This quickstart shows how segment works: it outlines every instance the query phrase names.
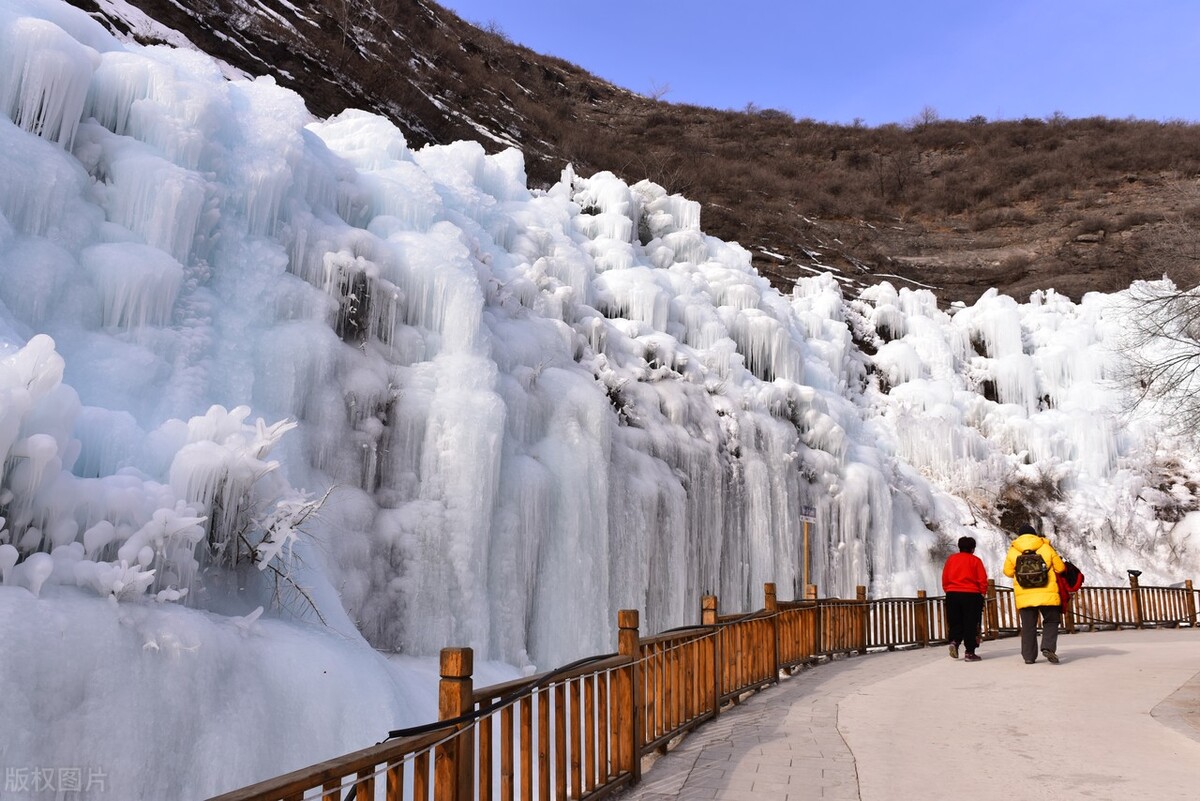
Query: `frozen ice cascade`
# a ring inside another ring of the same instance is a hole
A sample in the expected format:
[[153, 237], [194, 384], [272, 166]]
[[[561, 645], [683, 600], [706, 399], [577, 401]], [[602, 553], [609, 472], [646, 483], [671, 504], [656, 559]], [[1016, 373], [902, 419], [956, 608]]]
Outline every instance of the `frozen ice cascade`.
[[1022, 303], [989, 291], [972, 307], [942, 311], [931, 293], [881, 285], [847, 298], [832, 275], [802, 279], [788, 298], [752, 270], [747, 250], [703, 234], [700, 205], [651, 184], [565, 171], [551, 188], [529, 188], [520, 151], [489, 154], [472, 141], [412, 150], [388, 120], [354, 109], [321, 121], [271, 79], [227, 80], [211, 58], [190, 50], [118, 42], [80, 11], [54, 0], [9, 0], [0, 10], [0, 691], [0, 765], [102, 769], [110, 797], [198, 798], [375, 742], [390, 728], [433, 715], [429, 656], [445, 645], [470, 645], [498, 677], [612, 649], [617, 609], [642, 609], [644, 631], [695, 621], [699, 595], [715, 592], [727, 610], [757, 609], [765, 581], [790, 598], [802, 583], [802, 509], [813, 506], [811, 577], [824, 594], [937, 592], [940, 562], [959, 535], [973, 534], [993, 573], [1007, 544], [995, 504], [1015, 492], [1043, 492], [1040, 523], [1095, 582], [1117, 582], [1134, 565], [1159, 584], [1197, 575], [1196, 462], [1149, 414], [1124, 415], [1115, 375], [1124, 296], [1087, 295], [1080, 304], [1047, 290]]

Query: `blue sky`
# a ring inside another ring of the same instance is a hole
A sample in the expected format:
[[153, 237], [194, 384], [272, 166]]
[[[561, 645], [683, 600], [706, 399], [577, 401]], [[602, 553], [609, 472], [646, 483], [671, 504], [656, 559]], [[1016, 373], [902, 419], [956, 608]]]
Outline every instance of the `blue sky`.
[[496, 22], [512, 39], [537, 51], [562, 57], [616, 84], [643, 93], [669, 86], [667, 101], [740, 109], [749, 103], [823, 121], [849, 123], [859, 118], [868, 125], [909, 121], [928, 106], [944, 118], [965, 119], [978, 114], [992, 120], [1048, 116], [1057, 111], [1071, 117], [1101, 116], [1200, 121], [1200, 0], [776, 0], [607, 0], [598, 3], [573, 0], [441, 0], [442, 4], [473, 23]]

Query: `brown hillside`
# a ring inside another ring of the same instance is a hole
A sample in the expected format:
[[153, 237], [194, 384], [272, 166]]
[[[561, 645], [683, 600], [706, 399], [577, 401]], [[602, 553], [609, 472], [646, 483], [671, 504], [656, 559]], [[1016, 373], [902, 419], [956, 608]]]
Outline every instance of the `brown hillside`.
[[[873, 128], [827, 125], [769, 109], [720, 110], [655, 101], [614, 86], [568, 63], [510, 43], [499, 30], [478, 30], [436, 4], [419, 0], [295, 1], [197, 0], [184, 9], [169, 0], [132, 0], [146, 14], [189, 37], [198, 47], [251, 74], [270, 74], [305, 97], [315, 114], [330, 115], [348, 106], [372, 109], [394, 120], [414, 145], [471, 138], [494, 150], [516, 144], [525, 152], [531, 183], [548, 186], [569, 161], [583, 174], [608, 169], [631, 181], [648, 178], [703, 203], [705, 231], [751, 249], [756, 267], [786, 292], [795, 277], [829, 269], [851, 286], [882, 280], [934, 288], [943, 301], [972, 301], [991, 285], [1022, 299], [1033, 289], [1053, 288], [1077, 298], [1087, 291], [1124, 289], [1133, 279], [1169, 276], [1182, 286], [1200, 283], [1200, 125], [1099, 118], [947, 121], [929, 108], [908, 124]], [[149, 42], [158, 38], [152, 30], [104, 17], [92, 0], [71, 0], [126, 36]]]

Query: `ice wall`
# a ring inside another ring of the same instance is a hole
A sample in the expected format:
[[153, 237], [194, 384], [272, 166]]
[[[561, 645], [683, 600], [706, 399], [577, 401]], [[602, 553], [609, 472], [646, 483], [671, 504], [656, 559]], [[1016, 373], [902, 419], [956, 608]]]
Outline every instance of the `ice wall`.
[[[942, 312], [929, 291], [898, 290], [884, 283], [863, 293], [852, 305], [857, 328], [879, 348], [873, 360], [885, 393], [871, 401], [895, 453], [940, 489], [956, 495], [962, 522], [1001, 521], [1006, 509], [1029, 509], [1031, 521], [1088, 574], [1093, 584], [1123, 584], [1127, 568], [1141, 568], [1157, 584], [1175, 584], [1195, 571], [1197, 555], [1190, 521], [1183, 519], [1199, 502], [1193, 478], [1197, 467], [1190, 441], [1170, 435], [1158, 413], [1131, 409], [1123, 383], [1115, 379], [1128, 347], [1128, 315], [1146, 313], [1122, 295], [1088, 294], [1077, 304], [1051, 290], [1035, 292], [1024, 305], [990, 290], [971, 307]], [[990, 543], [997, 566], [1005, 541]]]
[[[752, 270], [746, 250], [703, 234], [698, 205], [648, 182], [630, 185], [607, 173], [582, 178], [568, 168], [550, 190], [530, 190], [519, 151], [490, 155], [470, 141], [413, 151], [387, 120], [357, 110], [315, 121], [297, 96], [266, 79], [231, 81], [203, 54], [118, 43], [64, 5], [23, 0], [0, 13], [0, 171], [0, 331], [5, 365], [53, 361], [52, 390], [36, 398], [12, 378], [0, 420], [6, 523], [0, 538], [16, 555], [10, 581], [27, 586], [49, 565], [48, 586], [75, 583], [75, 557], [132, 571], [106, 580], [214, 610], [227, 606], [220, 581], [201, 582], [216, 519], [277, 546], [241, 499], [261, 474], [273, 474], [257, 504], [302, 488], [327, 501], [296, 541], [312, 551], [306, 580], [327, 617], [382, 649], [427, 654], [446, 644], [471, 644], [482, 656], [547, 665], [611, 647], [616, 609], [641, 608], [648, 630], [694, 621], [698, 596], [715, 591], [729, 610], [757, 607], [763, 581], [776, 581], [784, 598], [800, 590], [802, 507], [816, 508], [810, 576], [828, 594], [936, 591], [939, 557], [960, 533], [975, 532], [993, 558], [1005, 543], [986, 504], [1018, 479], [1055, 485], [1060, 524], [1081, 544], [1091, 535], [1109, 538], [1088, 566], [1116, 574], [1118, 561], [1164, 532], [1148, 501], [1118, 512], [1118, 500], [1153, 482], [1148, 434], [1119, 423], [1106, 383], [1104, 299], [1073, 303], [1050, 292], [1023, 304], [993, 294], [950, 316], [928, 294], [879, 286], [848, 303], [832, 278], [805, 279], [785, 298]], [[271, 436], [272, 459], [256, 446], [253, 418], [298, 423], [292, 434]]]
[[[60, 409], [35, 471], [40, 482], [121, 481], [155, 499], [131, 511], [73, 489], [49, 503], [12, 475], [13, 509], [3, 536], [19, 553], [18, 575], [31, 558], [77, 539], [88, 559], [129, 562], [126, 591], [188, 591], [184, 603], [221, 605], [215, 589], [194, 586], [206, 560], [172, 562], [128, 545], [159, 509], [234, 526], [239, 474], [217, 436], [201, 451], [176, 432], [201, 426], [210, 407], [300, 423], [275, 454], [290, 484], [331, 496], [306, 533], [320, 547], [330, 596], [378, 648], [424, 654], [454, 642], [517, 663], [550, 664], [611, 647], [616, 609], [642, 608], [650, 630], [693, 620], [698, 596], [715, 591], [729, 610], [757, 606], [763, 581], [776, 581], [787, 598], [801, 577], [801, 507], [817, 508], [811, 578], [827, 591], [905, 592], [933, 584], [926, 500], [893, 491], [896, 460], [880, 452], [847, 391], [863, 368], [840, 324], [815, 328], [750, 268], [746, 251], [702, 234], [699, 206], [647, 182], [631, 186], [606, 173], [585, 179], [569, 171], [549, 191], [530, 191], [516, 150], [489, 156], [474, 142], [412, 151], [391, 123], [360, 111], [314, 121], [296, 96], [266, 79], [230, 82], [203, 56], [163, 47], [141, 48], [70, 33], [50, 19], [7, 14], [6, 43], [37, 30], [37, 51], [9, 44], [4, 136], [11, 177], [3, 201], [2, 301], [18, 360], [51, 342], [72, 407]], [[8, 460], [15, 465], [39, 425], [9, 414], [17, 427]], [[841, 296], [830, 282], [812, 290], [836, 314]], [[177, 548], [202, 553], [213, 539], [185, 533]], [[109, 538], [89, 551], [83, 535], [95, 529]]]

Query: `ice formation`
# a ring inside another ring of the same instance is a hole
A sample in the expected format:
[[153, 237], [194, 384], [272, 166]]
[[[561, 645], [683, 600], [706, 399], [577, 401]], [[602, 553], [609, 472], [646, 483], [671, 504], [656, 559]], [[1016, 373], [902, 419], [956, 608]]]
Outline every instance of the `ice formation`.
[[[1096, 582], [1118, 579], [1134, 563], [1159, 583], [1193, 575], [1199, 562], [1193, 523], [1162, 511], [1192, 508], [1195, 465], [1147, 420], [1119, 418], [1120, 390], [1110, 381], [1122, 304], [1095, 294], [1077, 304], [1048, 290], [1023, 303], [990, 292], [972, 307], [944, 313], [931, 293], [881, 285], [848, 299], [829, 275], [802, 280], [787, 298], [752, 270], [746, 250], [703, 234], [699, 205], [650, 183], [566, 172], [549, 190], [529, 189], [518, 150], [488, 156], [477, 142], [412, 149], [389, 121], [357, 110], [319, 121], [271, 79], [227, 80], [210, 58], [185, 50], [118, 43], [77, 10], [50, 0], [16, 0], [0, 10], [0, 622], [0, 694], [29, 702], [0, 721], [0, 763], [108, 763], [121, 793], [194, 798], [362, 745], [431, 711], [413, 688], [429, 684], [378, 653], [430, 654], [451, 643], [522, 668], [610, 650], [618, 608], [640, 608], [648, 631], [694, 621], [700, 594], [716, 593], [727, 610], [758, 608], [764, 581], [777, 582], [782, 598], [802, 591], [801, 510], [816, 509], [810, 575], [823, 594], [936, 592], [940, 558], [960, 534], [972, 533], [994, 569], [1006, 545], [993, 504], [1011, 489], [1044, 490], [1043, 524]], [[183, 726], [218, 759], [148, 788], [103, 738], [104, 721], [161, 735], [188, 708], [187, 692], [224, 705]], [[93, 708], [43, 713], [37, 673], [56, 674]], [[360, 676], [331, 687], [312, 661]], [[120, 682], [136, 680], [137, 708], [154, 724], [127, 709]], [[298, 695], [330, 700], [304, 712], [289, 703]], [[296, 749], [288, 733], [321, 731]], [[89, 656], [73, 668], [63, 648]]]

